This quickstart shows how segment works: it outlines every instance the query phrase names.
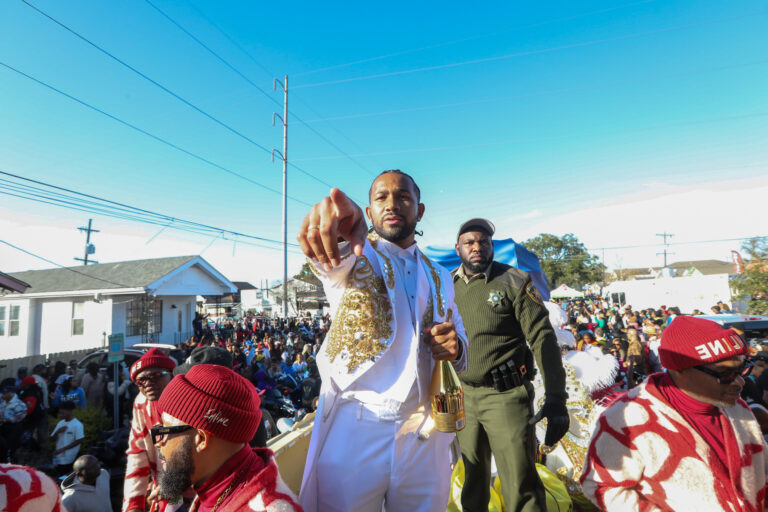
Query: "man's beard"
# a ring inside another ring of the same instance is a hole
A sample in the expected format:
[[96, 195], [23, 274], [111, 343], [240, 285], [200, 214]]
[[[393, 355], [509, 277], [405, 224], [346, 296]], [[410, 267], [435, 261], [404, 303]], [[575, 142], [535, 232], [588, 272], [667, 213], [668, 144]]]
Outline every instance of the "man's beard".
[[193, 448], [192, 438], [188, 436], [182, 439], [178, 450], [172, 454], [170, 458], [166, 460], [165, 469], [159, 471], [158, 478], [159, 496], [165, 500], [174, 500], [180, 496], [192, 485], [191, 476], [194, 471]]
[[410, 223], [409, 224], [405, 218], [401, 217], [404, 223], [402, 226], [388, 226], [383, 223], [383, 219], [377, 222], [373, 222], [373, 226], [376, 233], [382, 238], [392, 243], [397, 243], [407, 238], [414, 233], [417, 222]]
[[462, 264], [466, 270], [473, 274], [481, 273], [485, 271], [492, 260], [494, 254], [491, 254], [487, 259], [483, 259], [479, 260], [475, 263], [468, 260], [465, 260], [463, 256], [460, 257]]

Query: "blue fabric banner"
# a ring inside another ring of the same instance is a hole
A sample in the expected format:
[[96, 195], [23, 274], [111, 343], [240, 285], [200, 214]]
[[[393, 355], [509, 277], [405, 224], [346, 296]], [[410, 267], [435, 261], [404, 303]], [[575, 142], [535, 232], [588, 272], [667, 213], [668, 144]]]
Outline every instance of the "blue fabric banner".
[[[503, 240], [494, 240], [494, 260], [512, 266], [529, 273], [534, 284], [544, 300], [550, 300], [550, 292], [545, 275], [541, 267], [537, 256], [522, 245], [517, 244], [512, 238]], [[447, 248], [428, 246], [422, 251], [430, 258], [450, 270], [457, 268], [460, 264], [460, 260], [453, 246]]]

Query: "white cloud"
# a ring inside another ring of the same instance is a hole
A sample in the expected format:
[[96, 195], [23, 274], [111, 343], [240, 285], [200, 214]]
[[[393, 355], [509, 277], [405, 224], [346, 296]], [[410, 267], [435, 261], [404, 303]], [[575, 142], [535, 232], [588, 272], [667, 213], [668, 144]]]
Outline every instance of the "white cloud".
[[[593, 205], [542, 219], [527, 227], [511, 232], [506, 229], [505, 223], [497, 223], [498, 237], [503, 238], [508, 236], [522, 241], [541, 233], [563, 234], [572, 232], [589, 248], [617, 247], [658, 244], [657, 246], [632, 249], [605, 250], [605, 262], [610, 267], [625, 267], [659, 265], [663, 259], [655, 253], [662, 251], [660, 232], [672, 233], [669, 261], [681, 261], [703, 259], [728, 259], [730, 250], [738, 250], [742, 242], [737, 241], [713, 243], [687, 243], [693, 242], [768, 235], [765, 210], [768, 196], [768, 178], [747, 181], [729, 181], [681, 186], [655, 183], [639, 191], [607, 201], [594, 201]], [[510, 227], [520, 228], [520, 223], [510, 223]], [[601, 258], [603, 251], [596, 251]]]

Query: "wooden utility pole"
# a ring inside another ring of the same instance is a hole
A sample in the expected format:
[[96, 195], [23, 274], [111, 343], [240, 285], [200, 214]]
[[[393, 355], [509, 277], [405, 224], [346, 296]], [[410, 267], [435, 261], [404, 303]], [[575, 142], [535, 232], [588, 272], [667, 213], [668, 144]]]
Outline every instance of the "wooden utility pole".
[[278, 79], [274, 79], [273, 89], [277, 91], [277, 85], [280, 84], [284, 92], [284, 108], [282, 117], [278, 113], [273, 113], [273, 124], [274, 126], [276, 117], [281, 119], [283, 126], [283, 147], [282, 152], [273, 149], [272, 156], [274, 162], [274, 154], [277, 153], [281, 156], [283, 167], [282, 221], [283, 269], [283, 316], [288, 318], [288, 303], [287, 242], [287, 170], [288, 118], [288, 76], [285, 74], [283, 84]]

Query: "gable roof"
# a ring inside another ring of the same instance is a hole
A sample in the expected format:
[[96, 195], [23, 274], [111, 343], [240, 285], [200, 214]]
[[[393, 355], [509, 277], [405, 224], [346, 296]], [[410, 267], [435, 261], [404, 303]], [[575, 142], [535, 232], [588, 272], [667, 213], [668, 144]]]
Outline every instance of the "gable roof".
[[[685, 271], [693, 267], [694, 267], [704, 275], [723, 274], [727, 274], [734, 273], [733, 263], [719, 260], [698, 260], [694, 261], [683, 261], [670, 264], [669, 267], [681, 271]], [[656, 270], [660, 270], [660, 267], [655, 267]]]
[[20, 293], [24, 293], [31, 286], [25, 282], [15, 278], [10, 275], [0, 272], [0, 289], [11, 290], [9, 291]]
[[238, 281], [232, 281], [232, 284], [234, 284], [238, 290], [248, 290], [257, 289], [255, 286], [248, 282]]
[[109, 263], [63, 268], [49, 269], [20, 272], [9, 274], [13, 278], [28, 283], [35, 293], [41, 293], [88, 290], [131, 288], [144, 288], [194, 259], [199, 257], [193, 255]]

